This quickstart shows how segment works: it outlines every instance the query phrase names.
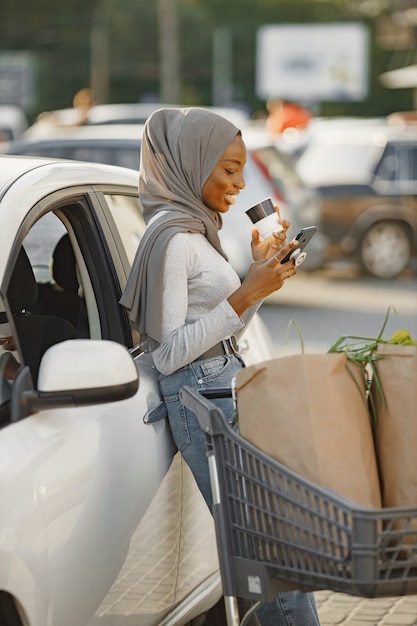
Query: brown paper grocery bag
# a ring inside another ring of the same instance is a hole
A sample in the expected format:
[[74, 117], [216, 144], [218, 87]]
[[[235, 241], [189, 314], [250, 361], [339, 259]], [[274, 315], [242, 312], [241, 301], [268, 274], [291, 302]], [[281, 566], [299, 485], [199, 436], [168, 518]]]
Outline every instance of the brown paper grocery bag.
[[[375, 367], [383, 392], [385, 401], [377, 393], [373, 394], [376, 407], [376, 448], [380, 471], [382, 501], [383, 507], [399, 507], [408, 506], [417, 507], [417, 346], [383, 344], [378, 347], [377, 354], [384, 357], [376, 361]], [[414, 534], [413, 542], [417, 540]]]
[[364, 507], [377, 508], [381, 506], [379, 482], [373, 437], [370, 420], [365, 401], [365, 382], [359, 368], [350, 362], [341, 354], [301, 354], [274, 359], [245, 368], [237, 374], [237, 406], [240, 435], [287, 467], [317, 484], [335, 491]]

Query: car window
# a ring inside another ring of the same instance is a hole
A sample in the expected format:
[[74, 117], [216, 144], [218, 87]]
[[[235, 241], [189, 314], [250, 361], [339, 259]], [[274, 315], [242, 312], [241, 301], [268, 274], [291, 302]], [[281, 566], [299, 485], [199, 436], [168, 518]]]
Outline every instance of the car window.
[[416, 193], [417, 187], [417, 147], [406, 143], [392, 143], [387, 146], [376, 173], [376, 181], [380, 188], [387, 193], [406, 193], [404, 194]]
[[25, 239], [25, 248], [27, 252], [33, 268], [37, 282], [48, 282], [52, 280], [50, 263], [53, 256], [53, 251], [59, 239], [66, 231], [65, 227], [55, 214], [51, 212], [45, 215], [42, 219], [36, 222], [28, 233]]
[[57, 145], [51, 146], [43, 146], [45, 145], [38, 146], [35, 144], [34, 146], [30, 144], [26, 145], [22, 144], [18, 149], [18, 154], [22, 154], [32, 156], [39, 156], [43, 157], [62, 158], [62, 159], [69, 158], [69, 151], [65, 148], [61, 146]]
[[[77, 258], [71, 236], [74, 240], [73, 232], [70, 235], [63, 223], [54, 212], [49, 212], [36, 222], [30, 230], [24, 240], [24, 250], [30, 263], [37, 286], [37, 300], [30, 312], [41, 315], [56, 316], [67, 320], [74, 328], [78, 338], [89, 338], [90, 332], [85, 294], [88, 289], [84, 287], [83, 276], [85, 281], [86, 272], [80, 266], [80, 262]], [[89, 315], [93, 316], [93, 307], [91, 306]], [[97, 308], [94, 315], [97, 319]]]
[[19, 153], [34, 156], [38, 156], [103, 163], [113, 165], [139, 170], [139, 160], [140, 142], [135, 142], [133, 146], [102, 145], [98, 142], [90, 145], [82, 141], [72, 145], [67, 145], [54, 141], [54, 142], [38, 144], [31, 144], [20, 146]]
[[399, 155], [395, 149], [394, 145], [388, 145], [385, 150], [376, 172], [376, 180], [381, 182], [384, 181], [395, 181], [396, 174], [399, 170]]
[[[14, 313], [21, 312], [22, 324], [17, 321], [17, 327], [21, 332], [21, 336], [13, 333], [13, 326], [5, 311], [0, 299], [0, 427], [8, 423], [10, 418], [9, 402], [11, 393], [10, 387], [21, 368], [22, 363], [32, 365], [37, 371], [37, 365], [33, 365], [38, 357], [33, 353], [33, 360], [23, 358], [19, 352], [19, 341], [23, 339], [23, 334], [31, 352], [40, 351], [40, 345], [30, 331], [22, 330], [24, 324], [29, 329], [32, 312], [36, 323], [35, 314], [43, 312], [42, 304], [48, 285], [53, 285], [54, 281], [51, 275], [51, 259], [57, 242], [66, 232], [64, 225], [53, 213], [48, 213], [44, 218], [36, 222], [25, 238], [24, 245], [19, 253], [12, 281], [20, 281], [19, 285], [14, 284], [8, 289], [12, 304], [16, 305]], [[63, 320], [72, 314], [71, 301], [67, 297], [62, 305], [64, 307]], [[33, 271], [33, 284], [36, 288], [37, 299], [29, 285], [28, 272]], [[38, 325], [39, 336], [44, 331]], [[24, 264], [23, 259], [28, 259], [28, 264]]]
[[123, 148], [119, 147], [113, 151], [114, 157], [114, 164], [122, 167], [126, 167], [132, 169], [139, 170], [140, 151], [139, 148]]
[[106, 147], [98, 145], [92, 146], [84, 146], [68, 150], [68, 154], [67, 158], [84, 161], [106, 163], [106, 164], [115, 165], [137, 170], [139, 169], [139, 149], [126, 147]]
[[410, 180], [411, 180], [415, 183], [417, 183], [417, 145], [412, 145], [414, 146], [410, 146], [409, 150], [410, 162]]
[[142, 237], [146, 227], [145, 221], [142, 216], [142, 209], [138, 197], [116, 194], [104, 194], [125, 249], [129, 263], [132, 264], [139, 242]]
[[101, 217], [92, 213], [89, 200], [81, 197], [71, 202], [67, 201], [41, 216], [31, 227], [20, 248], [15, 251], [16, 259], [6, 295], [12, 313], [17, 336], [19, 361], [29, 366], [34, 384], [36, 384], [41, 358], [46, 350], [55, 343], [69, 339], [112, 339], [129, 347], [133, 346], [132, 336], [125, 311], [118, 305], [121, 289], [117, 279], [113, 261], [102, 231], [97, 222]]
[[[90, 337], [89, 318], [83, 282], [71, 240], [70, 235], [56, 215], [49, 213], [38, 221], [29, 232], [18, 252], [7, 294], [8, 301], [13, 314], [14, 325], [17, 333], [20, 362], [29, 366], [33, 382], [36, 385], [41, 359], [46, 350], [54, 344], [64, 340]], [[92, 306], [89, 313], [93, 317]]]

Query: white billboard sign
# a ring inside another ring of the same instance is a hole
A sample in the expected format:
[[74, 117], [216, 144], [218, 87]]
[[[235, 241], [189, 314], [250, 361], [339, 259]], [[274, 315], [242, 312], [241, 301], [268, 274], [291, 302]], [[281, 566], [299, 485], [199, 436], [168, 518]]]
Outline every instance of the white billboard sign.
[[269, 25], [259, 28], [257, 36], [256, 92], [259, 98], [264, 99], [273, 96], [305, 102], [332, 101], [359, 101], [365, 99], [368, 93], [368, 76], [369, 34], [365, 25], [358, 23], [343, 23], [339, 24], [315, 24]]

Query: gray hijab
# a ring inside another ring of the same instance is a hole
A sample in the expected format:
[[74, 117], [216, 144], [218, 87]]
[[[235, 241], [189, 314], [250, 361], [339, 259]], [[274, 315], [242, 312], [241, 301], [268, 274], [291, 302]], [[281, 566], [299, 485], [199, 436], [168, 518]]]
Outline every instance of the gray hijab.
[[206, 109], [194, 108], [162, 108], [153, 113], [146, 122], [142, 139], [139, 178], [139, 194], [146, 223], [160, 213], [166, 212], [149, 224], [139, 245], [126, 286], [119, 302], [128, 309], [130, 319], [135, 325], [141, 336], [140, 347], [147, 352], [157, 348], [162, 326], [162, 277], [166, 248], [171, 237], [178, 232], [203, 233], [220, 254], [227, 258], [221, 247], [218, 232], [222, 225], [221, 215], [204, 204], [202, 197], [202, 188], [229, 145], [239, 131], [234, 125], [222, 117]]

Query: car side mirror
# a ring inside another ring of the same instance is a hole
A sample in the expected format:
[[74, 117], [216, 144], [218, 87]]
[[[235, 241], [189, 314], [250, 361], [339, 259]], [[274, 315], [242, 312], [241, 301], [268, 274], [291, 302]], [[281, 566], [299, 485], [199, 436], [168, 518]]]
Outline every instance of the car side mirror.
[[34, 389], [28, 366], [24, 367], [18, 374], [13, 384], [11, 407], [11, 421], [15, 422], [41, 410], [99, 404], [124, 400], [130, 398], [137, 392], [139, 381], [137, 368], [127, 349], [123, 346], [114, 342], [105, 340], [85, 340], [77, 339], [62, 342], [54, 345], [45, 352], [41, 362], [38, 379], [37, 389]]

